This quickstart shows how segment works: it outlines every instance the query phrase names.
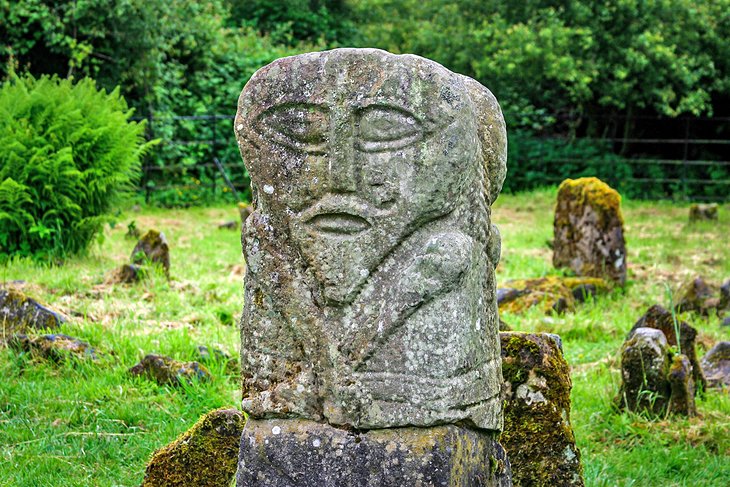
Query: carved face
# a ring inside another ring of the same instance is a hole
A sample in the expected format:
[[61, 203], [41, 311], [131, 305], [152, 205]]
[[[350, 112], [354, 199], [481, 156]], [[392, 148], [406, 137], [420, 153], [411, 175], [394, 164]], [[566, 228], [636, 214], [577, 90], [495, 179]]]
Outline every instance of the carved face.
[[420, 227], [453, 211], [472, 175], [467, 168], [473, 167], [479, 148], [472, 107], [460, 76], [416, 56], [396, 56], [370, 49], [359, 56], [342, 56], [335, 51], [283, 59], [257, 73], [242, 94], [236, 124], [243, 155], [256, 189], [259, 206], [288, 227], [293, 240], [323, 286], [325, 297], [330, 304], [349, 303], [365, 280], [392, 250]]

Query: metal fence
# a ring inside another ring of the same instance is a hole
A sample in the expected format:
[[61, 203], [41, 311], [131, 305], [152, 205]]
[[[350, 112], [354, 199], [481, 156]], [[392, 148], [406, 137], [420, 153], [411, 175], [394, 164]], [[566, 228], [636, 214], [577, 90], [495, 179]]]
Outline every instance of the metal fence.
[[[689, 117], [670, 119], [658, 117], [638, 117], [631, 120], [636, 125], [632, 131], [642, 136], [618, 134], [626, 120], [615, 118], [611, 121], [601, 121], [606, 128], [606, 136], [600, 138], [580, 137], [538, 137], [533, 151], [528, 154], [510, 153], [508, 176], [511, 188], [519, 189], [530, 186], [557, 184], [566, 177], [596, 175], [605, 179], [613, 186], [619, 188], [632, 187], [631, 195], [635, 197], [717, 201], [730, 201], [730, 117], [701, 118]], [[149, 137], [162, 140], [143, 167], [143, 177], [140, 188], [149, 202], [159, 192], [207, 191], [211, 194], [230, 195], [239, 200], [249, 198], [248, 176], [238, 151], [232, 127], [233, 116], [216, 114], [197, 116], [151, 117], [146, 118]], [[584, 158], [552, 156], [544, 148], [565, 148], [585, 142], [593, 142], [600, 145], [613, 155], [603, 163]], [[600, 174], [586, 174], [599, 168]]]

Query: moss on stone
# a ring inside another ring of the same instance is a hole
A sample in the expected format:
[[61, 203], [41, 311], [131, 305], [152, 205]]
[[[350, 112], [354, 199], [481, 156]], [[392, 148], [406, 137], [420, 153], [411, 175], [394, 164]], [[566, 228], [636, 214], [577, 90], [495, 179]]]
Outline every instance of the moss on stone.
[[62, 316], [37, 302], [19, 290], [11, 287], [6, 289], [0, 289], [0, 342], [4, 342], [9, 337], [15, 334], [24, 334], [32, 331], [57, 329], [64, 320]]
[[575, 440], [570, 422], [570, 392], [572, 385], [567, 364], [554, 337], [545, 334], [511, 333], [500, 333], [502, 352], [503, 376], [508, 388], [508, 393], [504, 411], [504, 428], [501, 441], [507, 451], [512, 467], [514, 486], [583, 486], [579, 452], [575, 444]]
[[582, 294], [603, 294], [611, 290], [612, 286], [604, 279], [589, 277], [570, 277], [551, 276], [542, 278], [514, 280], [505, 282], [503, 287], [517, 291], [510, 294], [500, 301], [498, 310], [513, 313], [521, 313], [532, 307], [537, 306], [547, 313], [569, 311], [574, 309], [577, 301], [581, 301], [586, 297]]
[[141, 362], [128, 370], [133, 375], [148, 377], [161, 385], [179, 385], [181, 381], [190, 381], [194, 379], [203, 380], [209, 380], [212, 376], [206, 367], [194, 361], [190, 362], [183, 362], [175, 360], [169, 357], [153, 354], [148, 354], [143, 358]]
[[[621, 223], [624, 223], [620, 207], [621, 203], [621, 197], [619, 193], [604, 182], [597, 178], [593, 177], [587, 177], [575, 179], [567, 179], [560, 184], [558, 191], [558, 199], [562, 193], [569, 193], [580, 207], [587, 202], [596, 210], [601, 217], [612, 218], [615, 214]], [[567, 220], [564, 224], [570, 224]]]
[[242, 413], [234, 409], [218, 409], [205, 415], [191, 428], [170, 444], [156, 451], [153, 455], [147, 467], [142, 487], [224, 487], [230, 484], [235, 474], [236, 470], [240, 437], [246, 421]]

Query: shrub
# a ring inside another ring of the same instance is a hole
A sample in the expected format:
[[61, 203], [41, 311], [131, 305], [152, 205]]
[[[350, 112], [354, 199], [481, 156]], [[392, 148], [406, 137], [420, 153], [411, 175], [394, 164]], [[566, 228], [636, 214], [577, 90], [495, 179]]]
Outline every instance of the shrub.
[[117, 89], [110, 93], [97, 89], [94, 80], [84, 79], [77, 83], [56, 78], [12, 75], [0, 88], [0, 224], [0, 256], [16, 255], [55, 259], [85, 251], [122, 195], [134, 187], [140, 173], [139, 158], [149, 146], [144, 140], [144, 124], [128, 121], [132, 113]]

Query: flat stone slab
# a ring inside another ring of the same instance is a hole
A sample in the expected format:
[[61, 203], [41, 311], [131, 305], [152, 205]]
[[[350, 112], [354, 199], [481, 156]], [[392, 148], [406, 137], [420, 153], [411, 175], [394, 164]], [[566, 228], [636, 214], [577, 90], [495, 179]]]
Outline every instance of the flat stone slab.
[[386, 487], [433, 486], [472, 487], [511, 486], [510, 467], [504, 450], [493, 435], [452, 425], [424, 428], [397, 428], [356, 432], [306, 420], [249, 420], [242, 434], [237, 479], [237, 487], [261, 486], [272, 487], [358, 487], [373, 486]]

